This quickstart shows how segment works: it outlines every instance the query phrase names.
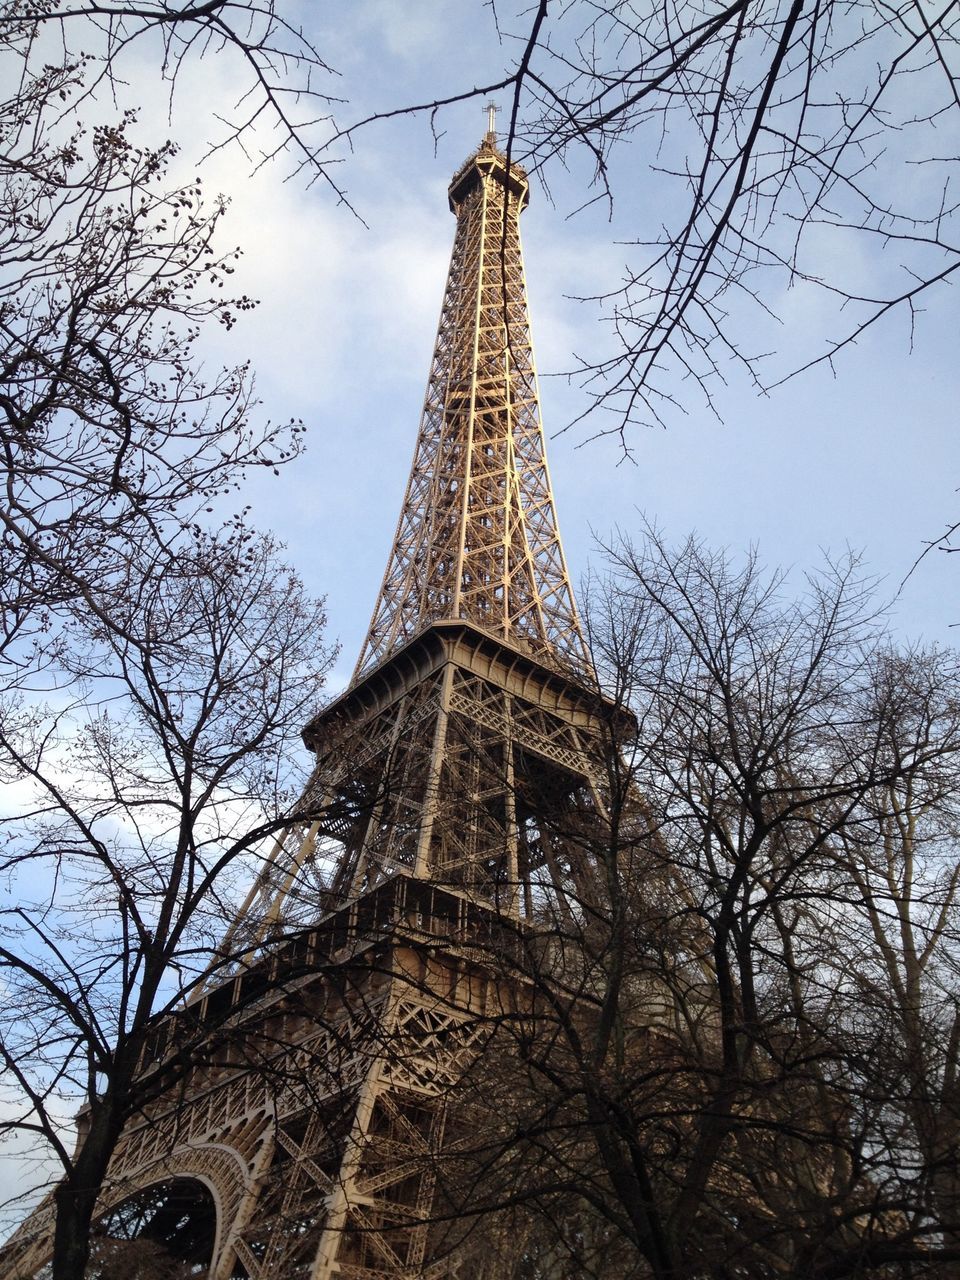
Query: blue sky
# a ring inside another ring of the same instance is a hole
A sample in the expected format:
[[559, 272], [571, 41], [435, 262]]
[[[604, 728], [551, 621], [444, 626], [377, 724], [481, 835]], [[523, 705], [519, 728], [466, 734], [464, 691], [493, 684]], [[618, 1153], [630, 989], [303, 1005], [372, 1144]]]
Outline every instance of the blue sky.
[[[955, 421], [959, 385], [954, 290], [927, 295], [911, 336], [907, 315], [893, 314], [838, 358], [761, 397], [733, 367], [714, 398], [720, 421], [678, 379], [676, 389], [688, 409], [665, 429], [635, 429], [628, 461], [614, 439], [588, 441], [592, 423], [565, 428], [584, 408], [583, 392], [560, 376], [577, 352], [602, 349], [605, 334], [594, 309], [570, 299], [617, 285], [628, 252], [614, 241], [629, 238], [638, 217], [657, 218], [657, 201], [671, 198], [650, 166], [664, 161], [636, 144], [622, 153], [612, 222], [602, 206], [568, 219], [588, 193], [583, 171], [551, 174], [552, 204], [536, 181], [522, 225], [543, 410], [562, 535], [575, 579], [595, 563], [594, 538], [638, 528], [640, 511], [676, 540], [695, 530], [709, 542], [736, 551], [757, 543], [763, 562], [803, 571], [851, 547], [893, 602], [892, 623], [904, 637], [951, 643], [960, 614], [954, 557], [933, 550], [899, 589], [923, 546], [960, 513]], [[426, 118], [403, 118], [362, 131], [337, 175], [368, 227], [332, 202], [323, 187], [281, 181], [276, 166], [251, 177], [237, 157], [217, 160], [205, 180], [230, 192], [233, 203], [224, 234], [246, 248], [238, 281], [262, 302], [219, 350], [252, 357], [270, 416], [302, 416], [309, 429], [309, 453], [255, 493], [257, 514], [286, 540], [291, 558], [315, 589], [328, 595], [330, 628], [343, 642], [338, 679], [349, 678], [383, 571], [412, 453], [454, 228], [446, 203], [446, 183], [485, 130], [481, 100], [448, 110], [436, 147]], [[354, 8], [351, 26], [318, 33], [352, 103], [337, 110], [340, 121], [484, 80], [502, 58], [485, 9], [452, 11], [424, 1], [399, 8], [374, 0]], [[780, 322], [757, 316], [746, 345], [779, 346], [782, 367], [844, 329], [844, 319], [813, 289], [799, 287], [778, 297]], [[819, 247], [824, 278], [851, 269], [849, 248], [822, 230]], [[866, 281], [890, 269], [880, 253], [853, 263]]]

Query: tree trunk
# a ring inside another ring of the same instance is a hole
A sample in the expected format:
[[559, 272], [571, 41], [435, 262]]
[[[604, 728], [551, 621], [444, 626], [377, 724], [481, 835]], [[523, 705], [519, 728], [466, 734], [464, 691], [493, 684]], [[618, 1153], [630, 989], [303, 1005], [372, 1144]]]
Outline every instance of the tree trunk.
[[84, 1280], [90, 1253], [91, 1227], [98, 1199], [122, 1125], [115, 1100], [103, 1099], [95, 1103], [90, 1112], [89, 1128], [76, 1152], [71, 1170], [54, 1192], [56, 1211], [51, 1280]]

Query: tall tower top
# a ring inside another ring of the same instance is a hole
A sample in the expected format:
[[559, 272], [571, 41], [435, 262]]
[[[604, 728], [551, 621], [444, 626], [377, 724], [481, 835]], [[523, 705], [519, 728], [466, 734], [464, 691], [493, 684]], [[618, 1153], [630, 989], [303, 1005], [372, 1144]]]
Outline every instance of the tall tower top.
[[527, 174], [496, 147], [495, 108], [491, 103], [486, 137], [453, 177], [449, 189], [450, 208], [457, 218], [457, 228], [414, 459], [390, 558], [354, 677], [357, 681], [434, 621], [467, 621], [503, 642], [553, 667], [582, 668], [586, 653], [558, 530], [545, 454], [518, 221], [530, 198]]
[[[509, 233], [511, 220], [515, 228], [518, 215], [526, 208], [529, 201], [529, 184], [526, 172], [518, 163], [507, 164], [507, 156], [496, 146], [496, 133], [487, 132], [477, 151], [470, 156], [453, 176], [448, 191], [450, 209], [458, 218], [467, 198], [486, 177], [503, 189], [504, 194], [497, 198], [495, 189], [487, 192], [488, 198], [492, 196], [505, 207], [495, 210], [477, 210], [486, 214], [486, 231], [488, 236], [494, 221], [499, 222], [500, 241], [504, 241], [504, 219]], [[521, 300], [526, 311], [526, 290], [518, 228], [514, 248], [520, 274]], [[457, 244], [455, 240], [451, 273], [456, 260]], [[476, 267], [490, 265], [477, 261]]]
[[496, 104], [491, 101], [485, 108], [488, 114], [488, 127], [486, 136], [484, 141], [492, 145], [496, 145], [496, 116], [498, 109]]

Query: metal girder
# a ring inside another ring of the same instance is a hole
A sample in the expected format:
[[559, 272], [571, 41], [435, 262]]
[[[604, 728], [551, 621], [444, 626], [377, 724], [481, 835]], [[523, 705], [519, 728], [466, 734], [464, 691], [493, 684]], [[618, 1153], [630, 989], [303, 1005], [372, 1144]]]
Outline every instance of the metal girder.
[[353, 679], [357, 680], [431, 622], [442, 619], [466, 619], [543, 660], [582, 668], [586, 652], [558, 530], [544, 445], [518, 220], [528, 198], [527, 176], [518, 165], [510, 165], [489, 136], [455, 176], [449, 190], [457, 228], [413, 464], [388, 565]]

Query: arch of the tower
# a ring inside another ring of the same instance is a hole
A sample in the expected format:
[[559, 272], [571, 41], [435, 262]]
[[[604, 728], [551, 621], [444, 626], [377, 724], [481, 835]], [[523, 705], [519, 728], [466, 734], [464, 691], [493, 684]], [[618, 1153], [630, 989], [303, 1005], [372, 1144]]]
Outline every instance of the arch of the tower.
[[[91, 1231], [91, 1252], [86, 1274], [93, 1280], [185, 1280], [189, 1277], [207, 1277], [221, 1247], [225, 1231], [239, 1203], [242, 1188], [236, 1185], [238, 1169], [223, 1167], [236, 1164], [235, 1154], [225, 1160], [201, 1149], [183, 1153], [183, 1160], [157, 1161], [114, 1182], [105, 1189]], [[31, 1223], [33, 1230], [16, 1234], [6, 1248], [2, 1261], [7, 1274], [20, 1280], [44, 1280], [48, 1275], [53, 1253], [53, 1203], [49, 1198]], [[227, 1271], [222, 1280], [244, 1280], [244, 1272]]]
[[[199, 1111], [225, 1092], [219, 1089], [198, 1104], [182, 1103], [178, 1115], [157, 1116], [125, 1136], [117, 1151], [92, 1237], [95, 1244], [90, 1275], [98, 1280], [184, 1280], [188, 1277], [214, 1277], [218, 1280], [246, 1280], [248, 1274], [227, 1247], [264, 1156], [269, 1154], [272, 1121], [265, 1108], [232, 1129], [229, 1141], [188, 1142], [190, 1129], [201, 1119]], [[179, 1142], [174, 1133], [182, 1127]]]
[[213, 1188], [205, 1178], [179, 1176], [155, 1182], [128, 1196], [100, 1218], [94, 1229], [89, 1274], [97, 1280], [184, 1280], [190, 1277], [207, 1275], [217, 1247], [219, 1219], [217, 1199]]

